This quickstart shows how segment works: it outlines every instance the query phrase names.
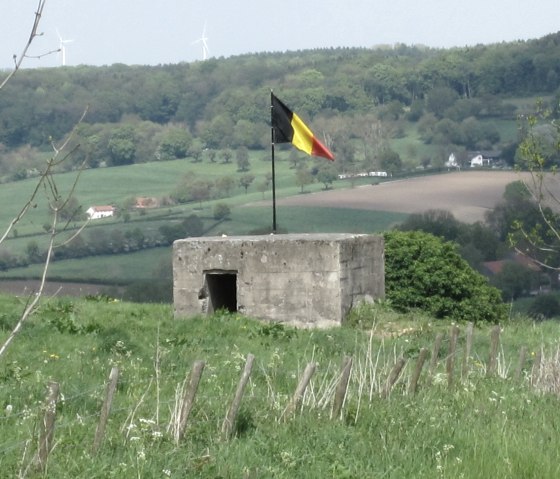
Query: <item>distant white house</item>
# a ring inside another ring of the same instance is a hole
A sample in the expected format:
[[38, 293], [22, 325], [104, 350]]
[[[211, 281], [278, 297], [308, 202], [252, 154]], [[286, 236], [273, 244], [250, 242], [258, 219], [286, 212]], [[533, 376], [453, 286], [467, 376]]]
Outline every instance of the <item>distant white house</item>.
[[472, 168], [477, 167], [490, 166], [491, 161], [492, 160], [488, 158], [484, 158], [481, 154], [478, 154], [470, 160], [470, 167]]
[[89, 219], [93, 220], [102, 218], [114, 216], [115, 210], [114, 206], [107, 205], [102, 206], [92, 206], [85, 211]]

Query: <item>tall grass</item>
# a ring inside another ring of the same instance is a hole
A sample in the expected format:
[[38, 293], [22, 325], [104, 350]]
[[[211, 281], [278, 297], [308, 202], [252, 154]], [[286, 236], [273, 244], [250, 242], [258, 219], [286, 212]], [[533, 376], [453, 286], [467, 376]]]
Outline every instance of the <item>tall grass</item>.
[[[518, 382], [510, 376], [485, 378], [484, 364], [487, 358], [489, 327], [477, 325], [469, 373], [449, 389], [445, 377], [446, 340], [431, 381], [425, 368], [417, 395], [408, 394], [407, 381], [420, 348], [431, 344], [436, 333], [449, 331], [451, 324], [412, 315], [400, 316], [382, 307], [363, 308], [349, 325], [333, 330], [300, 331], [229, 314], [174, 320], [169, 306], [132, 305], [118, 302], [57, 298], [45, 301], [39, 314], [28, 324], [0, 365], [0, 468], [5, 477], [37, 477], [31, 464], [47, 381], [58, 380], [63, 396], [59, 404], [54, 448], [49, 459], [47, 477], [388, 477], [393, 478], [474, 477], [558, 477], [560, 453], [554, 445], [560, 438], [555, 418], [558, 405], [557, 391], [530, 386], [531, 358], [525, 366], [523, 378]], [[544, 364], [554, 364], [558, 324], [535, 324], [522, 321], [503, 326], [501, 345], [501, 362], [514, 364], [518, 356], [518, 344], [526, 344], [530, 353], [542, 347]], [[173, 419], [177, 392], [196, 358], [207, 362], [184, 439], [177, 444], [168, 428]], [[221, 439], [220, 427], [249, 352], [257, 358], [231, 441]], [[90, 452], [109, 370], [118, 365], [121, 374], [104, 442], [96, 455]], [[301, 411], [288, 421], [280, 419], [307, 362], [317, 362], [317, 370], [305, 394]], [[331, 417], [332, 398], [343, 356], [353, 357], [353, 367], [341, 419]], [[22, 304], [16, 298], [2, 297], [0, 324], [0, 339], [5, 335]], [[401, 376], [387, 398], [380, 393], [395, 361], [402, 356], [408, 361]], [[463, 353], [464, 336], [460, 334], [457, 356]]]

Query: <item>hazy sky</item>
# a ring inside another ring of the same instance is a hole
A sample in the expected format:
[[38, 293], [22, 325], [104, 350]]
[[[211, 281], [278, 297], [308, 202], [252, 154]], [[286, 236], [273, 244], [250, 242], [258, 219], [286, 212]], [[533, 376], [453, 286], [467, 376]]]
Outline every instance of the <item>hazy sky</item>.
[[[157, 64], [202, 60], [202, 44], [194, 42], [201, 37], [205, 25], [210, 57], [225, 57], [245, 53], [294, 50], [328, 47], [369, 47], [381, 44], [405, 43], [409, 45], [422, 44], [434, 47], [460, 46], [537, 38], [560, 30], [560, 0], [285, 0], [279, 1], [242, 0], [47, 0], [40, 29], [44, 34], [35, 41], [31, 54], [36, 55], [59, 48], [58, 30], [62, 38], [74, 41], [66, 44], [66, 65]], [[29, 34], [38, 0], [0, 0], [0, 68], [10, 68], [13, 64], [12, 56], [21, 52]], [[61, 54], [54, 54], [39, 60], [30, 59], [24, 64], [27, 68], [61, 65]]]

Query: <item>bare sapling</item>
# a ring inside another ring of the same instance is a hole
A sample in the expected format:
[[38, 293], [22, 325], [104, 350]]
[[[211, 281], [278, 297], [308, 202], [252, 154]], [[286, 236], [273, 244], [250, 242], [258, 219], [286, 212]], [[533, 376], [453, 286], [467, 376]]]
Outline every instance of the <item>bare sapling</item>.
[[35, 13], [34, 21], [30, 33], [28, 40], [19, 56], [15, 54], [13, 55], [14, 67], [0, 83], [0, 91], [22, 66], [25, 59], [30, 58], [39, 58], [50, 55], [59, 51], [61, 49], [52, 50], [36, 56], [31, 56], [27, 54], [32, 44], [37, 37], [43, 34], [38, 30], [46, 0], [39, 0]]
[[[24, 323], [36, 310], [43, 293], [47, 278], [48, 269], [53, 255], [54, 249], [63, 246], [71, 241], [82, 232], [90, 221], [85, 221], [83, 225], [67, 239], [57, 244], [58, 237], [68, 229], [71, 218], [59, 226], [60, 211], [66, 207], [75, 190], [82, 169], [80, 169], [68, 193], [62, 194], [58, 189], [54, 175], [56, 167], [66, 160], [74, 153], [75, 148], [68, 153], [62, 154], [75, 131], [75, 127], [60, 147], [53, 146], [54, 154], [47, 162], [45, 169], [41, 174], [33, 191], [27, 202], [10, 224], [4, 234], [0, 239], [1, 244], [15, 225], [36, 202], [39, 191], [43, 191], [48, 205], [52, 213], [52, 219], [50, 225], [49, 239], [39, 287], [29, 298], [18, 321], [0, 348], [0, 359], [4, 354], [8, 347], [20, 331]], [[87, 112], [86, 108], [78, 124], [83, 120]]]
[[[69, 218], [64, 225], [59, 224], [60, 216], [60, 211], [66, 207], [76, 188], [79, 177], [84, 165], [80, 167], [69, 192], [63, 194], [56, 185], [55, 175], [56, 169], [63, 163], [68, 161], [79, 146], [78, 145], [68, 151], [68, 144], [75, 134], [77, 126], [83, 121], [88, 109], [87, 107], [69, 135], [58, 145], [51, 141], [53, 152], [51, 157], [47, 162], [26, 202], [9, 223], [0, 238], [0, 244], [5, 241], [17, 223], [21, 221], [31, 208], [36, 207], [40, 193], [44, 193], [46, 202], [52, 213], [52, 218], [49, 230], [49, 239], [39, 287], [33, 294], [29, 296], [20, 317], [11, 332], [0, 347], [0, 359], [4, 354], [8, 347], [20, 331], [24, 323], [36, 310], [43, 293], [49, 266], [55, 248], [63, 246], [79, 235], [88, 222], [86, 221], [71, 237], [66, 239], [63, 243], [57, 244], [58, 236], [67, 230], [70, 222], [74, 218]], [[0, 91], [21, 67], [24, 58], [39, 58], [37, 57], [30, 57], [27, 53], [35, 38], [41, 35], [38, 30], [46, 0], [39, 0], [34, 21], [27, 44], [19, 58], [14, 54], [14, 68], [10, 73], [0, 84]], [[55, 53], [57, 49], [39, 56]]]

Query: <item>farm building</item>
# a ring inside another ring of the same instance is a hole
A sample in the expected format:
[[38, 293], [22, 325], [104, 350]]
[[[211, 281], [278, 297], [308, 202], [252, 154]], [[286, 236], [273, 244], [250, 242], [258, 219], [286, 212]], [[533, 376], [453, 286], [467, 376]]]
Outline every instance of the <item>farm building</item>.
[[470, 167], [473, 168], [477, 167], [490, 166], [491, 160], [492, 159], [484, 158], [482, 154], [478, 154], [470, 160]]
[[85, 211], [89, 219], [93, 220], [102, 218], [114, 216], [115, 210], [114, 206], [109, 206], [92, 206]]
[[160, 206], [160, 201], [158, 198], [152, 197], [137, 197], [135, 201], [135, 208], [140, 209], [156, 208]]
[[175, 317], [184, 317], [211, 313], [219, 309], [239, 312], [258, 319], [304, 327], [327, 327], [340, 325], [353, 307], [362, 302], [385, 297], [383, 236], [346, 234], [289, 234], [283, 235], [191, 238], [175, 241], [173, 249], [174, 297]]

